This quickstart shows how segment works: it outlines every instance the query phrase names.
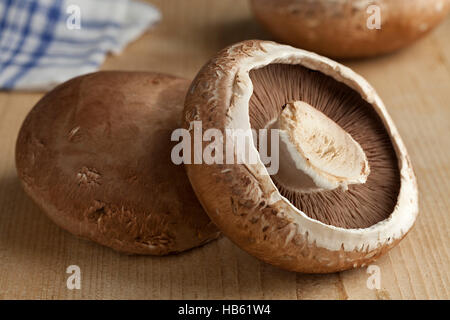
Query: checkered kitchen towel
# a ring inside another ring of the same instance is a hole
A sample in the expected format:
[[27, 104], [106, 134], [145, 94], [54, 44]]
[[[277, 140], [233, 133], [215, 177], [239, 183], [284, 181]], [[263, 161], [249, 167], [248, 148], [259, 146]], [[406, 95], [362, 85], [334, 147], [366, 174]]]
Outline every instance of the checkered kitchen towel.
[[0, 0], [0, 89], [39, 90], [48, 89], [75, 76], [97, 70], [109, 52], [117, 54], [131, 41], [138, 37], [150, 26], [160, 19], [160, 12], [149, 4], [133, 0]]

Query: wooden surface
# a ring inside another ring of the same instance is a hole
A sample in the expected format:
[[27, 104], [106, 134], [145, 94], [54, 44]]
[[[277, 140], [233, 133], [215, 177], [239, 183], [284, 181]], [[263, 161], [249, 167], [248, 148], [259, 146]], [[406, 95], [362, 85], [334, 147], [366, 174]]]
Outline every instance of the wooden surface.
[[[344, 62], [368, 79], [381, 95], [400, 131], [409, 150], [418, 178], [420, 190], [420, 215], [414, 228], [402, 243], [376, 262], [381, 272], [381, 290], [369, 290], [366, 284], [369, 275], [365, 268], [331, 275], [305, 275], [284, 271], [258, 261], [241, 250], [224, 237], [201, 248], [180, 255], [160, 258], [124, 256], [90, 242], [78, 239], [57, 227], [41, 212], [23, 192], [16, 176], [14, 164], [14, 146], [19, 127], [27, 113], [43, 93], [0, 93], [0, 298], [65, 299], [125, 299], [194, 298], [219, 299], [223, 298], [312, 299], [322, 298], [331, 299], [450, 299], [450, 235], [450, 18], [439, 27], [427, 37], [406, 50], [390, 55], [370, 60]], [[153, 2], [162, 10], [163, 22], [128, 47], [122, 55], [108, 58], [102, 69], [154, 70], [191, 78], [207, 59], [218, 50], [234, 42], [251, 38], [271, 38], [252, 20], [247, 1], [242, 0], [162, 0]], [[81, 290], [68, 290], [66, 268], [72, 264], [80, 266], [82, 275]]]

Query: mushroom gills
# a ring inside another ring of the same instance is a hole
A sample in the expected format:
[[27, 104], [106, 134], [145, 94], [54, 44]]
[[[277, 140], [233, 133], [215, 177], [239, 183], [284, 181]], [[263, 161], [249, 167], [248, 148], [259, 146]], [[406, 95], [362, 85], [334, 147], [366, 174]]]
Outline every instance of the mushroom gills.
[[279, 191], [290, 203], [310, 217], [326, 224], [349, 229], [367, 228], [389, 217], [396, 205], [400, 184], [400, 176], [397, 158], [388, 133], [379, 117], [373, 109], [356, 91], [326, 75], [298, 65], [272, 64], [249, 72], [253, 87], [253, 93], [249, 102], [250, 125], [254, 129], [280, 129], [280, 170], [270, 177]]

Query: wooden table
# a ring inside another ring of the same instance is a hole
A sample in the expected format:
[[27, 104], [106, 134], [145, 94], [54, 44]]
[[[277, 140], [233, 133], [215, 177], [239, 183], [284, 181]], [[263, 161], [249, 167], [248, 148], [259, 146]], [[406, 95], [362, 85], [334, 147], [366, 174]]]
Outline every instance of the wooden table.
[[[369, 275], [365, 268], [330, 275], [307, 275], [284, 271], [258, 261], [237, 247], [224, 237], [203, 247], [177, 256], [161, 257], [141, 257], [121, 255], [93, 243], [79, 239], [60, 229], [43, 214], [22, 191], [14, 168], [14, 146], [19, 127], [27, 113], [44, 93], [0, 92], [0, 298], [63, 299], [160, 299], [223, 299], [318, 299], [407, 299], [450, 298], [450, 92], [450, 19], [448, 19], [430, 35], [407, 49], [394, 54], [370, 60], [344, 62], [369, 80], [384, 100], [408, 147], [418, 178], [420, 190], [420, 215], [414, 228], [402, 243], [376, 262], [381, 272], [381, 290], [369, 290], [366, 284]], [[119, 56], [108, 58], [101, 69], [154, 70], [192, 78], [209, 57], [221, 48], [238, 41], [251, 38], [271, 39], [252, 19], [247, 0], [153, 0], [163, 13], [163, 22], [132, 44]], [[82, 274], [82, 290], [68, 290], [66, 268], [72, 264], [80, 266]]]

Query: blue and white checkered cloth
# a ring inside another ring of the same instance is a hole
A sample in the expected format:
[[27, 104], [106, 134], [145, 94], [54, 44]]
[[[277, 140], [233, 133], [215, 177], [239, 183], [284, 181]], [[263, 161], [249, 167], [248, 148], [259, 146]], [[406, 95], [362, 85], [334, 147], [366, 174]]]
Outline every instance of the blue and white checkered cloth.
[[120, 53], [127, 44], [139, 36], [149, 27], [160, 19], [160, 12], [149, 4], [133, 0], [0, 0], [0, 89], [37, 90], [43, 90], [48, 89], [75, 76], [97, 70], [109, 52], [116, 54]]

